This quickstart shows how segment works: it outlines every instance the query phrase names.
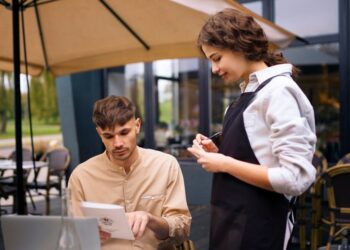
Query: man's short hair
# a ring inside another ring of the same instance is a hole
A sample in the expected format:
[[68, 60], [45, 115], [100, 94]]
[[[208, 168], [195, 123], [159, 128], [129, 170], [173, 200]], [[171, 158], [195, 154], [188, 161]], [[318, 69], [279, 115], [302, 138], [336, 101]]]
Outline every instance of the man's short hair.
[[117, 125], [122, 126], [133, 118], [135, 118], [135, 107], [133, 103], [127, 98], [122, 96], [116, 96], [112, 95], [102, 99], [95, 102], [93, 109], [93, 114], [92, 119], [95, 125], [103, 129], [108, 128], [113, 128]]

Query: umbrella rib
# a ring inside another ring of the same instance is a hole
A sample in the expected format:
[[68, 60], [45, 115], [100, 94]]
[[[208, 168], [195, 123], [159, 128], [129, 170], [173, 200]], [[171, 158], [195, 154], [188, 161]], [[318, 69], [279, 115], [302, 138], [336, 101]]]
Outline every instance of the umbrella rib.
[[144, 40], [128, 25], [116, 12], [116, 11], [111, 8], [104, 0], [100, 0], [100, 1], [113, 16], [130, 32], [144, 47], [147, 50], [151, 49], [150, 48]]
[[53, 2], [57, 1], [59, 0], [44, 0], [40, 2], [39, 2], [35, 0], [32, 1], [28, 3], [24, 6], [26, 8], [35, 6], [35, 2], [37, 6]]
[[44, 58], [45, 68], [48, 69], [48, 62], [46, 46], [45, 45], [43, 32], [40, 17], [38, 7], [36, 1], [37, 0], [34, 0], [34, 4], [35, 14], [39, 31], [39, 34], [42, 47]]
[[0, 0], [0, 4], [5, 6], [6, 8], [10, 8], [11, 6], [12, 5], [8, 2], [4, 0]]

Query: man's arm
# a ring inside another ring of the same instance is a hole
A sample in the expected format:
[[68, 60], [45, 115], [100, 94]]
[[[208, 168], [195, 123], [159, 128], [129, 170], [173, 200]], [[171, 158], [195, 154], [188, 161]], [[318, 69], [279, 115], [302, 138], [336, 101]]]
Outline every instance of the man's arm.
[[172, 156], [173, 160], [169, 161], [171, 165], [169, 171], [169, 180], [165, 200], [163, 204], [162, 217], [166, 221], [169, 226], [169, 234], [168, 236], [177, 242], [181, 242], [189, 236], [191, 221], [191, 216], [187, 205], [185, 189], [184, 181], [181, 169], [176, 159]]
[[129, 223], [134, 234], [136, 239], [140, 239], [143, 235], [146, 228], [147, 227], [153, 231], [158, 239], [161, 240], [165, 239], [169, 237], [169, 226], [166, 220], [162, 218], [153, 215], [147, 212], [143, 211], [137, 211], [133, 212], [127, 213]]
[[80, 205], [83, 200], [84, 202], [84, 199], [82, 187], [78, 177], [77, 176], [76, 170], [74, 170], [69, 178], [68, 187], [70, 194], [70, 206], [71, 212], [74, 217], [78, 217], [83, 216], [83, 214]]
[[127, 213], [129, 223], [136, 238], [139, 239], [144, 233], [146, 227], [153, 231], [158, 239], [163, 240], [171, 238], [177, 242], [181, 242], [188, 237], [191, 221], [191, 217], [187, 205], [185, 191], [184, 182], [180, 167], [175, 158], [170, 161], [168, 181], [164, 203], [162, 205], [162, 212], [161, 217], [157, 216], [145, 211], [138, 211]]
[[[83, 216], [83, 214], [82, 210], [80, 206], [81, 202], [86, 200], [85, 199], [83, 193], [83, 189], [78, 177], [78, 175], [74, 169], [69, 179], [68, 186], [69, 191], [70, 189], [70, 203], [71, 207], [70, 207], [72, 215], [75, 217], [78, 216]], [[99, 231], [100, 241], [102, 245], [104, 243], [111, 238], [111, 234], [108, 232], [101, 231], [99, 228]]]

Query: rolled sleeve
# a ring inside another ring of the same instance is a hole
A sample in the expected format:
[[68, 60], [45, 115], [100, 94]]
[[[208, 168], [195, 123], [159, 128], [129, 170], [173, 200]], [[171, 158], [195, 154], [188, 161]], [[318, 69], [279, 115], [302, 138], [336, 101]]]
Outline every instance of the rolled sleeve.
[[184, 214], [185, 215], [179, 215], [175, 217], [163, 217], [167, 222], [169, 226], [169, 237], [179, 239], [177, 240], [181, 241], [185, 239], [188, 238], [189, 234], [190, 226], [191, 222], [191, 218], [188, 216]]
[[283, 194], [296, 196], [302, 193], [312, 184], [315, 179], [316, 172], [315, 168], [312, 164], [312, 159], [315, 148], [316, 138], [313, 128], [314, 128], [313, 119], [309, 117], [313, 114], [311, 104], [301, 101], [303, 97], [297, 96], [301, 94], [284, 88], [279, 91], [275, 92], [269, 102], [266, 114], [266, 120], [270, 127], [270, 140], [272, 147], [272, 154], [277, 158], [278, 166], [268, 169], [268, 177], [272, 186], [275, 191]]
[[176, 160], [175, 159], [172, 165], [171, 172], [169, 176], [169, 183], [166, 198], [164, 202], [162, 216], [167, 222], [169, 226], [169, 237], [174, 238], [177, 242], [181, 242], [188, 238], [190, 230], [191, 222], [191, 216], [187, 204], [186, 199], [184, 182], [181, 170]]

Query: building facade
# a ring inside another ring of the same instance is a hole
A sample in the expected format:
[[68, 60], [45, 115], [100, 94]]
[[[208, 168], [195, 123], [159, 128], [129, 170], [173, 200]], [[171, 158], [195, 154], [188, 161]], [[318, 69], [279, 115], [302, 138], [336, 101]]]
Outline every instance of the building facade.
[[[57, 85], [64, 143], [72, 152], [72, 168], [94, 155], [102, 152], [103, 148], [91, 121], [92, 107], [95, 101], [108, 95], [123, 95], [131, 99], [137, 106], [137, 112], [143, 122], [139, 145], [164, 151], [174, 155], [178, 158], [183, 168], [189, 200], [193, 203], [208, 203], [211, 180], [211, 176], [196, 166], [195, 162], [188, 154], [186, 150], [197, 132], [209, 135], [221, 130], [224, 111], [228, 104], [241, 93], [237, 86], [227, 86], [217, 77], [211, 74], [210, 66], [207, 60], [198, 58], [187, 59], [173, 59], [142, 63], [131, 64], [118, 67], [76, 74], [58, 78]], [[302, 70], [298, 83], [314, 106], [318, 140], [317, 148], [325, 155], [330, 164], [335, 163], [341, 156], [350, 151], [350, 4], [348, 0], [292, 0], [240, 0], [242, 4], [258, 14], [294, 33], [299, 37], [286, 49], [281, 51], [287, 59]], [[196, 177], [203, 183], [195, 182]]]

